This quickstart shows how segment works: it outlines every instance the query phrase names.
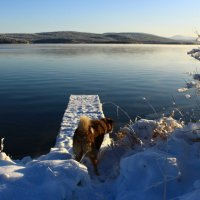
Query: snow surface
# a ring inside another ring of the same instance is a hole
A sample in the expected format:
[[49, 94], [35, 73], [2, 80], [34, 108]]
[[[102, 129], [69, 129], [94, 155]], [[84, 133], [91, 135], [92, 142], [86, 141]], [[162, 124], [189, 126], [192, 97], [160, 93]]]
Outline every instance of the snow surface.
[[[171, 199], [188, 200], [190, 199], [195, 200], [199, 199], [200, 191], [200, 123], [190, 123], [186, 126], [182, 123], [173, 119], [172, 117], [165, 117], [155, 120], [150, 120], [142, 119], [121, 129], [117, 134], [122, 136], [119, 140], [106, 143], [100, 154], [99, 161], [99, 166], [100, 176], [96, 176], [92, 174], [89, 167], [75, 161], [71, 152], [72, 136], [78, 122], [77, 118], [83, 113], [91, 116], [102, 117], [103, 115], [98, 97], [91, 96], [85, 99], [75, 96], [71, 96], [69, 105], [64, 115], [60, 131], [55, 147], [51, 149], [50, 153], [35, 159], [31, 159], [27, 157], [19, 161], [13, 160], [3, 152], [0, 152], [0, 200], [33, 200], [37, 199], [42, 200], [62, 200], [66, 199], [97, 200], [115, 200], [144, 200], [148, 199], [152, 200]], [[89, 101], [94, 103], [89, 104], [92, 108], [88, 106], [82, 108], [78, 106], [81, 104], [86, 105]], [[140, 144], [135, 140], [136, 136], [140, 140]]]
[[187, 53], [189, 54], [193, 57], [198, 60], [200, 60], [200, 49], [199, 48], [197, 49], [193, 49]]

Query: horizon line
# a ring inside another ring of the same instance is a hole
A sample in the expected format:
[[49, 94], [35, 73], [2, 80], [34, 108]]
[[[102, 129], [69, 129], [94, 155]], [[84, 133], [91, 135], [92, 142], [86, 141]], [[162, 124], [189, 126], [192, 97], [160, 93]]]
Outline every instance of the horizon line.
[[195, 39], [195, 36], [187, 35], [178, 34], [174, 34], [169, 36], [165, 36], [158, 34], [145, 32], [131, 31], [133, 32], [129, 31], [120, 32], [122, 31], [118, 32], [119, 31], [114, 32], [116, 31], [101, 32], [97, 32], [83, 31], [67, 30], [68, 31], [64, 30], [55, 30], [53, 31], [46, 31], [30, 32], [0, 32], [0, 34], [31, 34], [46, 33], [62, 32], [71, 32], [84, 33], [99, 34], [114, 33], [134, 33], [147, 34], [154, 35], [162, 37], [172, 37], [177, 36], [190, 37], [194, 37]]

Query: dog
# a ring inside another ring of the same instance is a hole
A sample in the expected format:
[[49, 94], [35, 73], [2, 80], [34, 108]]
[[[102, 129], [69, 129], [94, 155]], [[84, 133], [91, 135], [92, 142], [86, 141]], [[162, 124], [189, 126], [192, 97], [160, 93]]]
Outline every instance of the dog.
[[113, 129], [113, 120], [110, 118], [104, 118], [93, 120], [86, 116], [81, 116], [80, 119], [78, 126], [74, 133], [73, 140], [73, 151], [75, 156], [75, 160], [79, 162], [81, 162], [82, 158], [86, 156], [89, 157], [89, 158], [93, 165], [95, 174], [99, 175], [97, 167], [97, 163], [98, 153], [104, 138], [104, 135], [111, 132]]

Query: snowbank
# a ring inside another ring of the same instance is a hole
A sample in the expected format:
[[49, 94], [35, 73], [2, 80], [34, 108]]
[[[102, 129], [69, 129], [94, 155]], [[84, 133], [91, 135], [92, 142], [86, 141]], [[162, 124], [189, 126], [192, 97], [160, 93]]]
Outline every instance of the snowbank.
[[0, 163], [1, 168], [0, 173], [0, 199], [3, 200], [19, 199], [21, 200], [50, 199], [54, 200], [57, 199], [71, 199], [74, 194], [76, 190], [85, 185], [89, 186], [90, 184], [89, 178], [86, 167], [83, 166], [73, 160], [69, 159], [70, 160], [46, 160], [42, 161], [34, 160], [25, 165], [20, 164], [6, 163], [2, 161]]
[[117, 192], [116, 199], [124, 200], [133, 199], [143, 200], [150, 199], [156, 200], [165, 199], [199, 199], [200, 173], [200, 123], [191, 123], [187, 126], [182, 128], [180, 126], [184, 126], [171, 118], [166, 120], [171, 121], [171, 128], [175, 128], [168, 136], [168, 138], [159, 139], [155, 137], [153, 142], [150, 140], [151, 136], [158, 125], [157, 121], [141, 120], [139, 121], [131, 127], [130, 132], [137, 131], [137, 135], [140, 135], [140, 129], [141, 131], [142, 141], [145, 135], [145, 140], [151, 142], [149, 143], [145, 142], [143, 147], [139, 152], [137, 148], [130, 153], [125, 158], [121, 159], [120, 166], [120, 174], [116, 182], [116, 188]]
[[87, 167], [73, 160], [71, 155], [66, 148], [53, 148], [50, 153], [33, 160], [27, 157], [20, 161], [14, 161], [8, 157], [5, 153], [0, 152], [0, 199], [5, 200], [28, 199], [33, 200], [37, 199], [41, 200], [48, 199], [52, 200], [69, 199], [79, 199], [83, 200], [88, 199], [98, 200], [103, 199], [132, 200], [132, 199], [143, 200], [177, 199], [182, 200], [194, 199], [199, 199], [200, 191], [200, 123], [191, 123], [186, 126], [182, 123], [173, 119], [172, 117], [164, 117], [157, 120], [150, 120], [142, 119], [120, 130], [118, 141], [114, 142], [102, 150], [99, 159], [100, 177], [92, 176]]

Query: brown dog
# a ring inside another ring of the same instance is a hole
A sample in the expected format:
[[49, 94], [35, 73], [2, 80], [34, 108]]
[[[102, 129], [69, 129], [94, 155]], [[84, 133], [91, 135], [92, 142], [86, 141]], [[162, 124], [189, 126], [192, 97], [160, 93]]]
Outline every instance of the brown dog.
[[105, 134], [111, 132], [113, 128], [113, 120], [109, 118], [104, 118], [97, 120], [93, 120], [86, 116], [82, 116], [80, 119], [77, 129], [75, 131], [73, 138], [73, 151], [75, 156], [75, 160], [79, 161], [80, 162], [83, 156], [88, 156], [90, 159], [94, 167], [95, 172], [98, 176], [97, 162], [97, 158], [99, 150], [103, 141], [104, 137]]

